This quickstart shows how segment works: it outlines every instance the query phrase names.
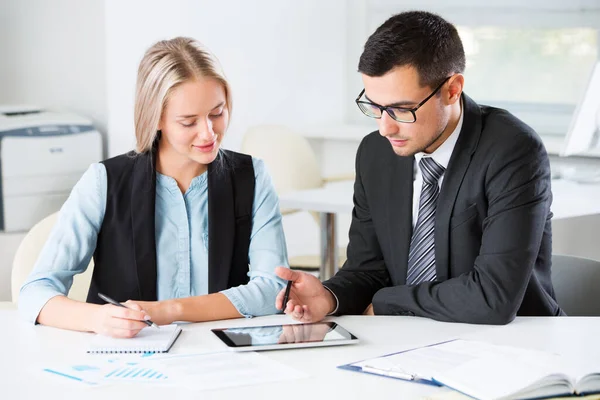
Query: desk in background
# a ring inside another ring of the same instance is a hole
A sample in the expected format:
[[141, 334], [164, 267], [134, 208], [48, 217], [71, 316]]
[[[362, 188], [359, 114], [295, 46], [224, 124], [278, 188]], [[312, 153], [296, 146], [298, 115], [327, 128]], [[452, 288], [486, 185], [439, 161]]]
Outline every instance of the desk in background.
[[[351, 213], [353, 208], [353, 182], [348, 181], [334, 184], [324, 188], [300, 191], [285, 194], [280, 197], [280, 204], [282, 208], [300, 209], [307, 211], [313, 211], [321, 213], [321, 260], [320, 279], [325, 280], [334, 275], [337, 269], [337, 233], [335, 227], [336, 213]], [[553, 220], [563, 220], [594, 216], [600, 216], [600, 184], [581, 184], [564, 180], [552, 180], [553, 199], [552, 210], [554, 214]]]
[[[597, 334], [600, 330], [600, 318], [552, 317], [518, 318], [507, 326], [489, 326], [439, 322], [424, 318], [393, 316], [345, 316], [332, 319], [359, 337], [362, 343], [347, 346], [271, 351], [262, 354], [305, 373], [310, 377], [291, 381], [202, 392], [194, 392], [176, 387], [164, 387], [149, 385], [119, 385], [91, 388], [55, 379], [39, 379], [40, 367], [64, 362], [70, 363], [83, 355], [91, 334], [74, 332], [39, 326], [28, 325], [18, 320], [16, 311], [0, 311], [0, 342], [4, 345], [0, 362], [0, 398], [87, 400], [126, 399], [162, 400], [166, 399], [267, 399], [304, 400], [308, 398], [323, 399], [371, 399], [374, 393], [380, 399], [420, 399], [442, 393], [447, 389], [336, 369], [339, 365], [455, 338], [461, 338], [563, 353], [581, 360], [599, 360], [600, 356]], [[189, 353], [208, 349], [215, 350], [223, 349], [224, 345], [210, 332], [210, 328], [272, 324], [290, 321], [287, 316], [276, 316], [182, 325], [183, 331], [170, 353]]]
[[27, 233], [23, 232], [12, 232], [8, 233], [4, 232], [0, 232], [0, 301], [11, 301], [11, 276], [13, 259], [20, 243]]

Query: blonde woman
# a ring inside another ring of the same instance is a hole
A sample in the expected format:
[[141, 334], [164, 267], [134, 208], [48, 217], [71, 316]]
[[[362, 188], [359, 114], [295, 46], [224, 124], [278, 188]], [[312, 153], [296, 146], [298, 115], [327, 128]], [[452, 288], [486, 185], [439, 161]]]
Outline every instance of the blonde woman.
[[[181, 37], [156, 43], [145, 54], [139, 67], [135, 103], [136, 150], [91, 166], [76, 185], [60, 212], [58, 220], [30, 276], [21, 289], [18, 308], [28, 321], [66, 329], [95, 332], [116, 337], [131, 337], [147, 326], [143, 321], [151, 318], [156, 324], [166, 324], [176, 321], [205, 321], [276, 313], [274, 299], [285, 283], [274, 275], [275, 266], [287, 266], [287, 255], [277, 197], [263, 163], [249, 156], [220, 149], [220, 145], [227, 128], [232, 108], [231, 91], [216, 58], [196, 40]], [[96, 262], [86, 304], [66, 298], [74, 275], [84, 271], [92, 256]], [[128, 309], [104, 303], [97, 294], [102, 293], [120, 302], [126, 302]]]

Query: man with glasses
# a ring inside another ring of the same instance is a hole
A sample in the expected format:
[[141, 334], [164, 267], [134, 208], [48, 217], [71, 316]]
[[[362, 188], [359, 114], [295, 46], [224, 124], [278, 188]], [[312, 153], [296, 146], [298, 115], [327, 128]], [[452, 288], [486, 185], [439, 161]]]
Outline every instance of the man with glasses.
[[353, 215], [346, 264], [334, 277], [323, 283], [311, 275], [280, 268], [277, 272], [281, 278], [293, 281], [289, 302], [282, 304], [283, 292], [277, 298], [276, 305], [295, 319], [307, 322], [319, 320], [329, 314], [355, 314], [414, 315], [445, 321], [491, 324], [507, 324], [517, 315], [563, 315], [555, 299], [551, 279], [551, 197], [549, 160], [541, 140], [532, 129], [505, 110], [479, 105], [463, 93], [465, 60], [463, 46], [454, 26], [438, 16], [425, 12], [407, 12], [390, 17], [366, 42], [359, 64], [364, 86], [355, 103], [366, 116], [377, 119], [379, 129], [364, 138], [357, 152]]

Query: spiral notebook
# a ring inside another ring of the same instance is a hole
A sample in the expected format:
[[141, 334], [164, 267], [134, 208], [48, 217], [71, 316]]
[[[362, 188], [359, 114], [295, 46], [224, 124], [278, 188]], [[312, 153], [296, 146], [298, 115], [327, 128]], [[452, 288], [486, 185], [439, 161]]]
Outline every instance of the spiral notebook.
[[146, 328], [139, 332], [137, 336], [133, 338], [114, 338], [100, 335], [96, 335], [90, 343], [87, 353], [163, 353], [168, 352], [180, 334], [182, 329], [177, 325], [174, 324], [170, 325], [162, 326], [158, 329], [154, 328]]

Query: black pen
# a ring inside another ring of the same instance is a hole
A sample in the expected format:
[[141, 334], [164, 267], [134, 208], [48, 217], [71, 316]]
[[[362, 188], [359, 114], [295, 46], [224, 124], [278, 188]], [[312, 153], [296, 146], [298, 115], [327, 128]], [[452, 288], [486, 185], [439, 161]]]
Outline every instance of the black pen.
[[290, 279], [287, 284], [286, 289], [283, 300], [282, 306], [282, 310], [285, 311], [286, 306], [288, 301], [289, 301], [289, 297], [291, 288], [293, 282]]
[[[120, 303], [101, 293], [98, 293], [98, 296], [103, 300], [113, 305], [129, 309], [129, 308]], [[142, 322], [146, 323], [148, 326], [152, 327], [159, 328], [159, 326], [150, 320], [143, 320]]]

